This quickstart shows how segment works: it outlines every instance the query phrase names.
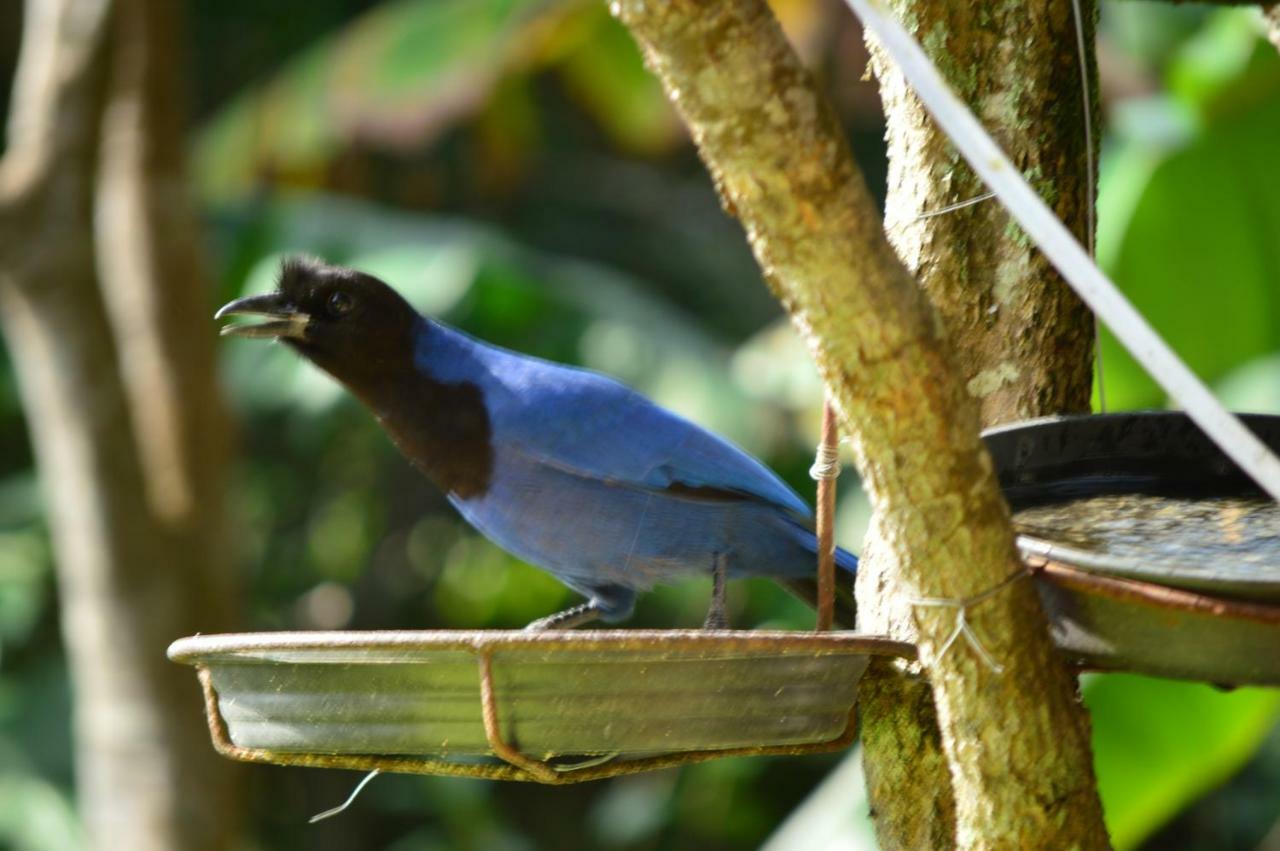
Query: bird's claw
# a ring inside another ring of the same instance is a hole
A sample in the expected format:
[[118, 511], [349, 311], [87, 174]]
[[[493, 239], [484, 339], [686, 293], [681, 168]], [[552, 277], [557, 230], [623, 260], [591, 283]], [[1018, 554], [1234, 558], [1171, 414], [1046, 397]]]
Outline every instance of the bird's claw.
[[723, 555], [717, 555], [715, 561], [712, 572], [713, 586], [709, 609], [702, 628], [707, 631], [724, 630], [729, 629], [729, 623], [727, 607], [727, 565]]
[[599, 609], [592, 601], [588, 602], [534, 621], [530, 623], [523, 630], [527, 632], [537, 632], [551, 630], [565, 630], [594, 620], [599, 617]]
[[702, 627], [704, 631], [716, 631], [729, 629], [729, 625], [728, 618], [722, 614], [717, 618], [709, 614]]

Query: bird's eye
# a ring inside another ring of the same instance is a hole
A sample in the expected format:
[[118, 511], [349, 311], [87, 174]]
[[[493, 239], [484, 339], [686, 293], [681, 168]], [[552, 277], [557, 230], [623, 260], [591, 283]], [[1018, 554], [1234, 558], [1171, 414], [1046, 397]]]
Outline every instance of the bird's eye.
[[329, 297], [327, 304], [329, 313], [337, 318], [350, 312], [354, 304], [352, 297], [347, 293], [343, 291], [334, 291]]

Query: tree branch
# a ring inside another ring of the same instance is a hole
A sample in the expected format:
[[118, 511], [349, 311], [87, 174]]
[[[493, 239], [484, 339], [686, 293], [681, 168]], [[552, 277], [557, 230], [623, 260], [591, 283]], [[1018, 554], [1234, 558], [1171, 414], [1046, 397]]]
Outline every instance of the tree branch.
[[[214, 334], [191, 331], [211, 328], [212, 292], [186, 177], [186, 138], [182, 102], [179, 7], [169, 0], [119, 0], [123, 13], [116, 28], [116, 52], [111, 91], [103, 121], [97, 221], [102, 286], [118, 346], [152, 512], [189, 533], [209, 525], [208, 501], [220, 493], [229, 455], [227, 416], [216, 386]], [[225, 529], [205, 530], [206, 544], [221, 552]]]
[[39, 218], [32, 206], [38, 203], [56, 203], [65, 214], [87, 201], [77, 193], [89, 184], [94, 171], [98, 137], [96, 119], [99, 114], [105, 78], [107, 38], [112, 7], [111, 0], [83, 0], [77, 3], [55, 0], [44, 3], [27, 3], [20, 59], [15, 75], [8, 127], [9, 147], [0, 162], [0, 244], [9, 255], [19, 233], [30, 237], [30, 221]]
[[970, 614], [986, 645], [1005, 667], [997, 676], [963, 646], [940, 654], [955, 618], [923, 609], [911, 611], [911, 597], [968, 598], [993, 587], [1021, 568], [992, 466], [979, 441], [977, 407], [964, 389], [939, 320], [883, 235], [878, 215], [830, 109], [761, 0], [728, 3], [705, 0], [617, 0], [610, 8], [630, 29], [687, 123], [727, 208], [740, 218], [765, 276], [809, 345], [853, 441], [858, 466], [875, 508], [873, 536], [884, 548], [883, 594], [872, 597], [860, 587], [860, 606], [892, 606], [918, 622], [920, 657], [931, 683], [955, 791], [957, 842], [966, 847], [1105, 847], [1107, 842], [1093, 780], [1087, 729], [1074, 697], [1073, 682], [1054, 654], [1038, 601], [1028, 582], [1016, 583]]
[[[111, 194], [151, 198], [150, 166], [129, 170], [130, 158], [176, 140], [143, 138], [141, 117], [162, 106], [140, 91], [143, 75], [134, 72], [148, 49], [137, 28], [156, 25], [138, 0], [34, 0], [29, 1], [14, 100], [12, 145], [0, 167], [0, 236], [6, 261], [0, 276], [0, 321], [18, 374], [29, 430], [41, 473], [57, 563], [60, 612], [75, 698], [74, 729], [78, 807], [90, 848], [217, 849], [229, 847], [237, 828], [232, 798], [231, 767], [208, 746], [198, 689], [163, 654], [168, 643], [184, 634], [226, 628], [231, 605], [231, 575], [225, 560], [220, 444], [226, 440], [210, 356], [199, 355], [200, 342], [154, 347], [174, 381], [154, 381], [155, 374], [122, 354], [141, 335], [208, 337], [207, 310], [196, 324], [190, 308], [163, 314], [143, 310], [144, 323], [113, 329], [97, 273], [116, 253], [134, 251], [136, 243], [102, 226], [102, 211], [126, 217], [120, 228], [165, 229], [166, 239], [195, 241], [180, 231], [191, 215], [173, 205], [144, 214]], [[156, 433], [136, 430], [142, 401], [168, 413], [169, 427], [183, 431], [165, 461], [176, 466], [197, 509], [183, 515], [157, 508], [149, 445]], [[202, 280], [197, 268], [147, 259], [150, 273], [121, 284], [134, 291]], [[174, 304], [166, 295], [152, 292], [147, 303]], [[151, 34], [158, 43], [175, 41], [172, 31]]]

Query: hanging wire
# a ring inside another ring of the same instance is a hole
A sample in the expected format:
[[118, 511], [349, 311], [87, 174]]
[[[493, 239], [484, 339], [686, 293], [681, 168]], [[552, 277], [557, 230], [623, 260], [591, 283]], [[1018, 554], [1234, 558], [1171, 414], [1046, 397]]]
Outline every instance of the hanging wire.
[[986, 648], [973, 630], [968, 620], [969, 609], [991, 599], [1010, 586], [1017, 580], [1029, 575], [1028, 571], [1024, 568], [1013, 573], [996, 585], [983, 592], [962, 600], [937, 597], [925, 597], [911, 598], [910, 602], [915, 606], [941, 608], [951, 608], [956, 610], [956, 626], [941, 646], [936, 655], [940, 661], [962, 634], [971, 647], [988, 668], [997, 676], [1003, 674], [1004, 668]]
[[[1092, 99], [1081, 0], [1072, 0], [1072, 5], [1082, 89], [1083, 122], [1086, 139], [1086, 247], [1090, 258], [1096, 261], [1096, 199], [1094, 141], [1092, 122]], [[1106, 414], [1107, 408], [1101, 341], [1101, 323], [1095, 311], [1093, 315], [1094, 333], [1094, 360], [1100, 412]]]
[[995, 192], [987, 192], [977, 196], [945, 206], [939, 209], [921, 213], [915, 217], [917, 221], [926, 219], [942, 215], [972, 206], [995, 197]]

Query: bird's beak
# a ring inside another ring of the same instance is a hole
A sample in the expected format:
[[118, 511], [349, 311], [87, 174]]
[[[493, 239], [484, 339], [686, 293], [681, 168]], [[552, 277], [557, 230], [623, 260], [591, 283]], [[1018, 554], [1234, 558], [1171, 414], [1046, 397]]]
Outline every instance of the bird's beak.
[[266, 317], [267, 321], [253, 324], [227, 325], [221, 329], [221, 336], [305, 340], [310, 316], [294, 307], [283, 293], [274, 292], [266, 294], [243, 297], [226, 304], [216, 312], [214, 319], [237, 315], [249, 315]]

